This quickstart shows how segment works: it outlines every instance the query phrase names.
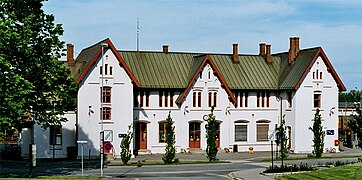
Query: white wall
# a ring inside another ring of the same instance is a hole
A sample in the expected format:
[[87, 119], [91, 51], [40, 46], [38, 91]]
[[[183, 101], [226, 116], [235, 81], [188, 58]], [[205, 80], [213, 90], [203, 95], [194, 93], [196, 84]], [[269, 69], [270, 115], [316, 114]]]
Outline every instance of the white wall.
[[[71, 146], [75, 146], [75, 130], [76, 116], [75, 112], [66, 112], [64, 116], [69, 120], [66, 122], [62, 123], [62, 145], [54, 145], [54, 151], [53, 150], [53, 145], [50, 145], [50, 132], [49, 128], [43, 129], [40, 125], [34, 124], [34, 142], [36, 145], [37, 154], [37, 158], [67, 158], [67, 147]], [[21, 147], [22, 151], [22, 158], [28, 158], [29, 154], [29, 146], [31, 139], [31, 130], [28, 128], [24, 128], [21, 133], [21, 139], [19, 143]]]
[[[325, 135], [325, 148], [335, 148], [338, 150], [337, 146], [334, 146], [334, 140], [338, 140], [338, 88], [335, 81], [332, 76], [327, 70], [327, 68], [320, 56], [319, 56], [306, 76], [299, 89], [296, 93], [295, 100], [295, 105], [293, 109], [295, 112], [295, 145], [295, 152], [311, 152], [313, 148], [312, 145], [313, 133], [307, 128], [312, 126], [315, 112], [316, 112], [316, 108], [313, 107], [313, 94], [317, 91], [321, 92], [321, 104], [320, 113], [323, 120], [323, 125], [325, 130], [334, 130], [334, 135]], [[315, 72], [318, 68], [318, 72], [322, 72], [322, 79], [313, 79], [313, 72]]]
[[[113, 67], [113, 75], [104, 75], [103, 85], [106, 86], [112, 87], [111, 92], [111, 104], [104, 104], [104, 107], [111, 107], [111, 120], [104, 120], [103, 125], [103, 130], [111, 130], [113, 133], [113, 142], [111, 142], [114, 148], [112, 153], [116, 156], [119, 156], [120, 152], [120, 138], [118, 138], [118, 134], [126, 134], [128, 127], [133, 121], [133, 85], [125, 70], [120, 66], [118, 61], [112, 51], [107, 50], [104, 55], [104, 64], [107, 64]], [[100, 113], [101, 104], [100, 93], [101, 82], [100, 67], [102, 64], [101, 58], [99, 58], [94, 66], [90, 70], [79, 86], [78, 97], [78, 109], [79, 117], [78, 140], [84, 140], [88, 141], [88, 144], [84, 145], [84, 150], [85, 154], [89, 154], [92, 156], [99, 156], [100, 144], [100, 132], [101, 128]], [[134, 147], [132, 143], [130, 147]]]

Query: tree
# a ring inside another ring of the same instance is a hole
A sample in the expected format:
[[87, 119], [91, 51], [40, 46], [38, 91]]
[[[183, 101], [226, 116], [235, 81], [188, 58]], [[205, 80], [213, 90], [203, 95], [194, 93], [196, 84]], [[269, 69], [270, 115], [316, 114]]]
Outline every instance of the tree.
[[356, 113], [351, 116], [353, 117], [349, 119], [348, 125], [353, 132], [357, 134], [358, 142], [360, 148], [362, 149], [362, 116], [361, 107], [356, 104], [355, 105]]
[[22, 118], [26, 112], [25, 106], [26, 98], [25, 98], [27, 94], [31, 93], [33, 88], [31, 84], [26, 80], [17, 74], [15, 74], [12, 68], [10, 63], [6, 61], [0, 55], [0, 73], [0, 79], [1, 83], [0, 106], [0, 137], [11, 137], [15, 130], [11, 128], [14, 126], [19, 126], [13, 123], [25, 123], [26, 118]]
[[[45, 14], [42, 8], [44, 0], [28, 1], [0, 0], [0, 51], [1, 63], [7, 67], [8, 77], [1, 77], [2, 88], [6, 88], [19, 93], [17, 96], [7, 93], [3, 99], [6, 101], [1, 106], [12, 103], [13, 113], [6, 111], [5, 113], [1, 112], [1, 130], [14, 128], [18, 130], [25, 126], [26, 122], [22, 118], [26, 112], [30, 113], [42, 127], [47, 127], [51, 125], [57, 125], [68, 120], [62, 116], [66, 110], [74, 110], [77, 90], [75, 82], [70, 76], [70, 71], [64, 64], [58, 60], [64, 53], [64, 42], [60, 41], [59, 37], [64, 33], [61, 24], [54, 24], [54, 16], [50, 14]], [[8, 82], [8, 78], [18, 80], [12, 84]], [[1, 107], [2, 110], [10, 107]]]
[[346, 93], [347, 92], [339, 93], [339, 102], [360, 102], [362, 94], [362, 90], [351, 90], [350, 92]]
[[282, 159], [282, 167], [283, 165], [283, 161], [286, 157], [287, 158], [288, 149], [287, 146], [287, 141], [288, 139], [286, 135], [285, 120], [285, 115], [283, 115], [282, 119], [281, 117], [281, 122], [278, 128], [277, 127], [278, 132], [278, 136], [281, 136], [277, 138], [281, 139], [280, 140], [280, 156]]
[[211, 112], [208, 116], [208, 121], [207, 119], [208, 125], [206, 137], [207, 139], [207, 146], [206, 151], [207, 157], [210, 162], [212, 161], [216, 161], [217, 160], [216, 156], [218, 151], [216, 144], [216, 136], [217, 126], [217, 122], [214, 115], [213, 114], [214, 107], [212, 105]]
[[314, 136], [313, 141], [313, 149], [312, 153], [318, 158], [320, 158], [322, 155], [324, 147], [324, 141], [325, 133], [323, 129], [322, 123], [322, 119], [320, 114], [320, 110], [318, 109], [317, 109], [315, 114], [314, 117], [313, 127], [309, 127], [309, 130], [313, 131]]
[[166, 146], [165, 153], [162, 158], [163, 161], [168, 164], [172, 163], [175, 157], [175, 154], [176, 150], [174, 144], [175, 146], [175, 133], [172, 119], [170, 114], [171, 112], [170, 110], [167, 118], [166, 121]]
[[121, 141], [121, 146], [120, 144], [121, 151], [120, 156], [121, 154], [121, 159], [124, 164], [127, 164], [130, 159], [132, 155], [130, 147], [130, 144], [132, 140], [133, 136], [133, 124], [132, 124], [128, 126], [128, 130], [125, 136]]

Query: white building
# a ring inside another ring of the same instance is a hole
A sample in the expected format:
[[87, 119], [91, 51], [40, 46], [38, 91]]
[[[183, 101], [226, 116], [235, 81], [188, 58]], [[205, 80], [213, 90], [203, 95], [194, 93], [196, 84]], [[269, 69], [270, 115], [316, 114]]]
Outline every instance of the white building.
[[[275, 54], [271, 54], [271, 46], [263, 43], [259, 44], [260, 54], [256, 55], [248, 55], [238, 54], [238, 44], [233, 44], [233, 54], [213, 54], [169, 52], [167, 46], [163, 46], [163, 52], [135, 51], [118, 51], [109, 39], [102, 41], [82, 50], [76, 60], [73, 59], [73, 46], [68, 44], [68, 64], [79, 87], [78, 98], [77, 140], [86, 140], [85, 152], [89, 152], [93, 156], [98, 156], [100, 148], [101, 114], [101, 102], [103, 97], [103, 129], [106, 135], [105, 140], [108, 145], [104, 149], [118, 157], [120, 150], [120, 134], [125, 134], [133, 121], [137, 122], [134, 141], [132, 147], [140, 152], [149, 153], [163, 153], [165, 148], [165, 128], [164, 123], [168, 113], [171, 112], [175, 127], [177, 152], [183, 149], [206, 149], [206, 123], [205, 118], [210, 112], [211, 106], [215, 106], [214, 114], [219, 123], [217, 146], [223, 149], [238, 145], [238, 151], [247, 151], [249, 147], [253, 147], [255, 151], [270, 151], [270, 143], [267, 136], [269, 130], [274, 130], [279, 123], [281, 116], [285, 115], [290, 150], [297, 153], [312, 151], [312, 145], [313, 133], [308, 129], [312, 124], [316, 109], [320, 108], [323, 121], [323, 125], [327, 133], [325, 137], [325, 148], [335, 148], [335, 140], [338, 140], [338, 92], [346, 90], [344, 86], [321, 47], [299, 50], [299, 38], [292, 37], [289, 51]], [[104, 89], [103, 95], [101, 94], [102, 80]], [[111, 150], [109, 144], [114, 145]], [[107, 48], [101, 45], [107, 44]]]

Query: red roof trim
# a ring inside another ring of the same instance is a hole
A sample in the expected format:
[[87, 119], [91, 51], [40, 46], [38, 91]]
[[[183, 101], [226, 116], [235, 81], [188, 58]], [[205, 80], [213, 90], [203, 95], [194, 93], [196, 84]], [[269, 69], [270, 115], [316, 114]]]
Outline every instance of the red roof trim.
[[[131, 78], [133, 84], [134, 83], [137, 87], [141, 87], [139, 83], [133, 74], [128, 67], [123, 59], [118, 52], [113, 44], [108, 37], [104, 42], [105, 43], [106, 43], [110, 46], [108, 46], [116, 57], [119, 62], [119, 63], [125, 70], [128, 76]], [[102, 48], [100, 48], [97, 52], [96, 54], [91, 61], [91, 62], [82, 73], [80, 77], [78, 78], [77, 83], [78, 84], [79, 84], [88, 72], [90, 69], [96, 62], [99, 56], [101, 56]]]
[[211, 66], [214, 71], [214, 72], [219, 79], [221, 83], [221, 87], [223, 87], [226, 91], [229, 96], [229, 98], [234, 104], [236, 103], [236, 99], [231, 91], [228, 86], [226, 82], [221, 75], [221, 74], [214, 63], [209, 55], [206, 55], [206, 56], [201, 64], [193, 76], [184, 92], [181, 95], [181, 96], [176, 103], [180, 105], [186, 96], [187, 92], [190, 90], [202, 68], [204, 67], [206, 63], [210, 63]]
[[346, 88], [336, 72], [328, 58], [324, 52], [322, 48], [319, 48], [318, 52], [317, 52], [313, 58], [313, 59], [303, 74], [301, 78], [298, 82], [294, 89], [297, 90], [300, 86], [302, 82], [305, 78], [307, 74], [311, 68], [318, 57], [321, 56], [321, 57], [329, 70], [329, 71], [332, 75], [332, 76], [336, 82], [339, 89], [339, 90], [344, 91], [346, 91]]
[[108, 44], [111, 49], [113, 53], [117, 58], [119, 62], [119, 64], [123, 67], [130, 78], [131, 78], [132, 82], [133, 83], [134, 83], [139, 89], [140, 85], [138, 81], [130, 70], [129, 68], [121, 56], [118, 52], [113, 44], [108, 37], [105, 42]]
[[99, 49], [96, 54], [91, 61], [91, 62], [82, 73], [80, 77], [78, 78], [77, 83], [77, 84], [81, 84], [80, 83], [83, 79], [92, 66], [94, 65], [99, 55], [100, 57], [102, 49]]

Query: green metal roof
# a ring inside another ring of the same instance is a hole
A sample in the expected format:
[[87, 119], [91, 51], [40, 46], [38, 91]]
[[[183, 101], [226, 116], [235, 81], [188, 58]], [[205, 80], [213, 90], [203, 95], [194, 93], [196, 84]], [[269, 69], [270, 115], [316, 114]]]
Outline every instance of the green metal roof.
[[278, 85], [278, 75], [280, 59], [272, 57], [272, 64], [267, 64], [264, 58], [260, 56], [256, 55], [239, 55], [240, 63], [236, 64], [231, 61], [231, 55], [210, 55], [211, 58], [224, 78], [226, 82], [230, 89], [277, 89]]
[[313, 60], [313, 58], [319, 50], [319, 46], [315, 48], [301, 50], [297, 58], [293, 63], [289, 65], [288, 60], [288, 53], [285, 53], [278, 55], [281, 59], [281, 70], [279, 89], [294, 89], [302, 77], [307, 68]]
[[193, 70], [195, 65], [199, 61], [195, 61], [193, 57], [195, 54], [177, 53], [171, 53], [149, 52], [142, 52], [138, 51], [134, 52], [128, 51], [119, 51], [119, 53], [139, 82], [142, 88], [185, 88], [188, 84]]
[[[272, 64], [267, 64], [264, 58], [258, 55], [239, 55], [240, 63], [233, 63], [229, 54], [210, 54], [210, 57], [225, 80], [230, 89], [239, 89], [252, 90], [250, 89], [265, 90], [294, 89], [299, 80], [317, 52], [318, 48], [301, 50], [297, 59], [293, 64], [289, 65], [288, 60], [288, 52], [272, 55]], [[118, 51], [127, 65], [140, 83], [141, 88], [186, 88], [189, 82], [196, 72], [205, 57], [194, 53], [173, 53], [133, 51]]]
[[[295, 62], [289, 65], [288, 60], [288, 52], [281, 53], [272, 55], [272, 63], [268, 65], [262, 56], [256, 55], [239, 55], [240, 63], [232, 63], [231, 54], [209, 54], [212, 61], [221, 75], [228, 87], [233, 90], [265, 90], [294, 89], [300, 80], [315, 56], [319, 49], [320, 48], [313, 48], [301, 50]], [[188, 85], [202, 63], [206, 56], [205, 54], [172, 52], [165, 53], [161, 52], [133, 51], [118, 51], [118, 52], [131, 72], [139, 83], [141, 88], [174, 88], [185, 89]], [[72, 69], [72, 75], [76, 80], [81, 76], [97, 54], [101, 47], [101, 43], [107, 40], [107, 39], [97, 43], [94, 45], [82, 50], [76, 60], [76, 67]]]

